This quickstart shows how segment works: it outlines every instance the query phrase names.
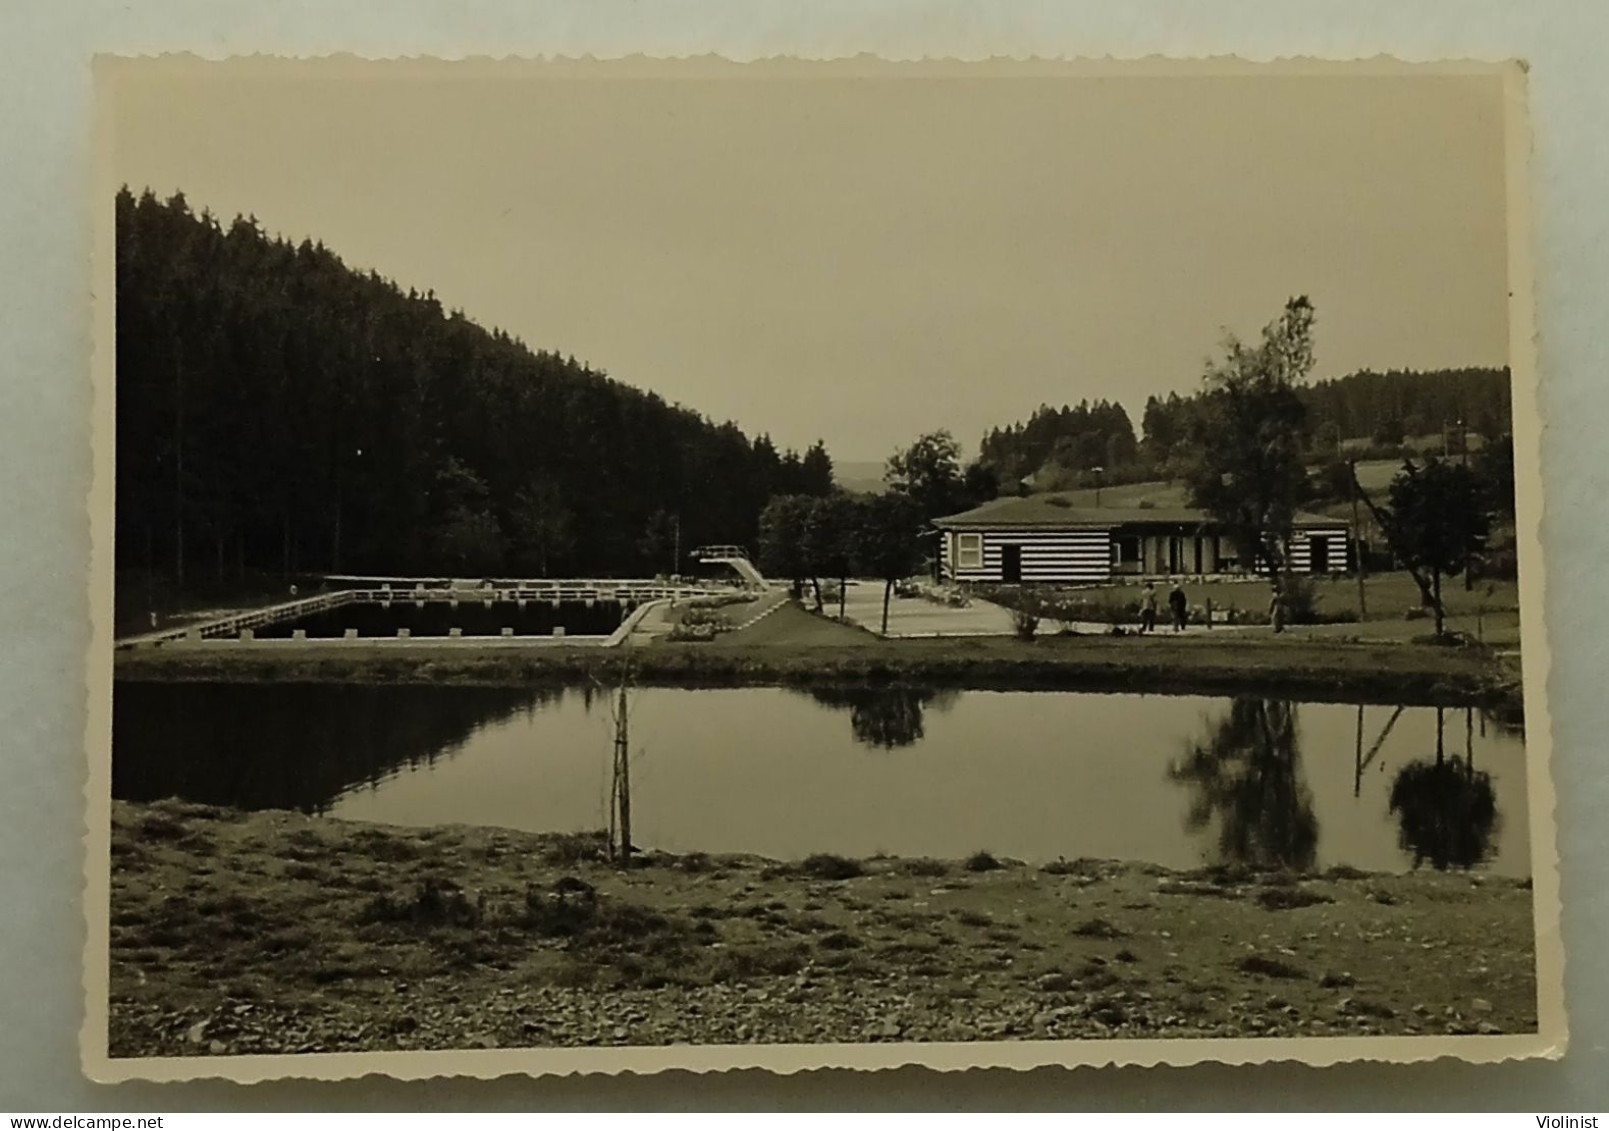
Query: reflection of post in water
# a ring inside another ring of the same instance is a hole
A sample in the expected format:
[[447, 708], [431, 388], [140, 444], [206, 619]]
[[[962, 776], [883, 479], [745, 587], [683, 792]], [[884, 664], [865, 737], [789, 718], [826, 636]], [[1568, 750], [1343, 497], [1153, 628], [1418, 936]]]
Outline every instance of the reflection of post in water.
[[1355, 744], [1355, 769], [1354, 798], [1360, 797], [1363, 763], [1364, 704], [1359, 703], [1357, 707], [1356, 737]]
[[1473, 867], [1487, 858], [1500, 823], [1495, 804], [1495, 794], [1489, 774], [1476, 771], [1473, 764], [1473, 710], [1466, 711], [1466, 748], [1464, 757], [1446, 755], [1443, 733], [1444, 710], [1438, 707], [1436, 761], [1421, 759], [1408, 763], [1397, 773], [1390, 796], [1390, 811], [1399, 817], [1399, 844], [1414, 856], [1415, 867], [1428, 862], [1438, 870]]
[[1184, 757], [1169, 766], [1169, 777], [1195, 790], [1185, 827], [1197, 831], [1217, 819], [1219, 830], [1219, 852], [1224, 862], [1305, 870], [1313, 865], [1319, 831], [1310, 792], [1301, 778], [1296, 707], [1289, 702], [1243, 697], [1233, 700], [1226, 715], [1215, 724], [1204, 739], [1188, 743]]
[[957, 693], [925, 688], [886, 687], [882, 688], [820, 688], [811, 690], [810, 696], [821, 705], [850, 711], [852, 731], [856, 740], [865, 745], [890, 750], [914, 745], [924, 737], [925, 709], [930, 706], [943, 710], [953, 704]]
[[1397, 706], [1371, 745], [1367, 753], [1362, 752], [1364, 713], [1364, 707], [1361, 703], [1358, 708], [1357, 741], [1355, 757], [1355, 777], [1354, 794], [1355, 798], [1361, 796], [1361, 783], [1363, 772], [1379, 753], [1392, 730], [1404, 712], [1405, 706]]

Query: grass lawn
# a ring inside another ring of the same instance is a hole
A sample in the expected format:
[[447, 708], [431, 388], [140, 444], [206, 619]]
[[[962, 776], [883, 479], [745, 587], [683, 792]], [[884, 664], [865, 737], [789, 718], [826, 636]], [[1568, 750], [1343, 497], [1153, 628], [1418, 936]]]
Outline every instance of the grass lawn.
[[[1186, 488], [1181, 480], [1153, 480], [1135, 483], [1105, 486], [1099, 490], [1100, 506], [1131, 507], [1149, 505], [1160, 508], [1189, 506]], [[1402, 466], [1401, 460], [1368, 460], [1359, 462], [1356, 467], [1359, 483], [1366, 492], [1383, 499], [1383, 494]], [[1080, 488], [1053, 492], [1064, 497], [1074, 506], [1095, 506], [1097, 493], [1094, 488]]]
[[[1304, 634], [1322, 628], [1328, 634], [1409, 639], [1433, 631], [1431, 617], [1409, 616], [1421, 608], [1417, 586], [1407, 572], [1370, 575], [1364, 583], [1367, 612], [1361, 623], [1298, 627]], [[1443, 586], [1443, 598], [1450, 630], [1463, 631], [1496, 644], [1517, 640], [1519, 601], [1515, 580], [1479, 581], [1467, 592], [1461, 579], [1445, 579]], [[1186, 583], [1185, 590], [1192, 605], [1201, 605], [1210, 600], [1215, 608], [1266, 612], [1270, 590], [1262, 580], [1213, 580], [1201, 583]], [[1356, 578], [1320, 578], [1314, 582], [1319, 611], [1326, 614], [1359, 613], [1359, 592]], [[1143, 586], [1138, 582], [1080, 589], [1077, 593], [1093, 601], [1129, 606], [1138, 602]]]
[[775, 610], [754, 623], [737, 631], [723, 634], [717, 638], [716, 645], [769, 645], [782, 644], [806, 646], [836, 645], [852, 647], [875, 643], [877, 638], [866, 630], [809, 612], [789, 599]]

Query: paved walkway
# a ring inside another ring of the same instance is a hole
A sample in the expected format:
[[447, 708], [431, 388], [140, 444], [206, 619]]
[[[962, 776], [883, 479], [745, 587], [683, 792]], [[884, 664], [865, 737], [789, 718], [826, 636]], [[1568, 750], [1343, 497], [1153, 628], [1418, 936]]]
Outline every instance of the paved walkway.
[[[889, 637], [947, 636], [997, 636], [1013, 634], [1011, 614], [1003, 607], [975, 598], [965, 607], [948, 607], [920, 597], [903, 597], [893, 595], [889, 604]], [[879, 582], [866, 581], [848, 586], [845, 605], [845, 618], [874, 632], [881, 632], [884, 585]]]
[[[675, 627], [677, 607], [667, 600], [650, 603], [622, 642], [625, 646], [636, 647], [645, 646], [668, 637]], [[750, 628], [788, 602], [788, 595], [782, 591], [769, 591], [759, 595], [752, 603], [727, 605], [720, 611], [736, 624], [735, 628], [724, 636], [731, 636]]]

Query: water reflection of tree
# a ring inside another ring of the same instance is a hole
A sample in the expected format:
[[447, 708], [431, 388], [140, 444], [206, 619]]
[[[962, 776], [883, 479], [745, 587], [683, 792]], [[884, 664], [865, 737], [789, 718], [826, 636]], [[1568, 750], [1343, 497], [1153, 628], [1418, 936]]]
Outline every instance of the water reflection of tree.
[[408, 766], [427, 765], [455, 753], [478, 730], [557, 699], [559, 689], [303, 684], [124, 684], [115, 689], [112, 769], [114, 797], [140, 801], [172, 797], [249, 809], [278, 808], [325, 811], [342, 792], [356, 785], [380, 783]]
[[1390, 796], [1390, 810], [1399, 817], [1399, 844], [1414, 856], [1416, 868], [1427, 862], [1438, 870], [1474, 867], [1489, 856], [1499, 824], [1491, 775], [1474, 767], [1472, 746], [1466, 746], [1466, 758], [1445, 755], [1443, 736], [1443, 712], [1438, 708], [1436, 760], [1421, 759], [1406, 764], [1397, 772]]
[[952, 690], [889, 687], [885, 688], [834, 688], [812, 689], [809, 694], [817, 703], [850, 712], [852, 731], [856, 740], [867, 746], [890, 750], [914, 745], [924, 737], [925, 712], [929, 707], [942, 711], [952, 706], [959, 694]]
[[1313, 866], [1319, 832], [1311, 792], [1301, 778], [1299, 740], [1295, 704], [1242, 696], [1232, 701], [1230, 708], [1203, 739], [1190, 742], [1183, 757], [1169, 766], [1169, 777], [1194, 789], [1185, 827], [1196, 832], [1217, 820], [1219, 831], [1219, 853], [1223, 862], [1304, 870]]

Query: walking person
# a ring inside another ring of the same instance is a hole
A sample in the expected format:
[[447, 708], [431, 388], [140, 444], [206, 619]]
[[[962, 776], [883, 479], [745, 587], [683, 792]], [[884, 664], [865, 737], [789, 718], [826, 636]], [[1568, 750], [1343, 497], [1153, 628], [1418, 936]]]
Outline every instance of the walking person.
[[1281, 590], [1277, 582], [1273, 584], [1269, 608], [1270, 621], [1276, 634], [1283, 632], [1285, 627], [1285, 606]]
[[1175, 581], [1170, 591], [1168, 598], [1172, 619], [1174, 633], [1183, 632], [1186, 626], [1188, 607], [1188, 600], [1181, 581]]
[[1154, 631], [1156, 624], [1158, 601], [1158, 596], [1153, 582], [1147, 581], [1143, 590], [1140, 603], [1141, 625], [1140, 630], [1142, 634]]

